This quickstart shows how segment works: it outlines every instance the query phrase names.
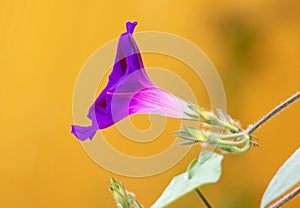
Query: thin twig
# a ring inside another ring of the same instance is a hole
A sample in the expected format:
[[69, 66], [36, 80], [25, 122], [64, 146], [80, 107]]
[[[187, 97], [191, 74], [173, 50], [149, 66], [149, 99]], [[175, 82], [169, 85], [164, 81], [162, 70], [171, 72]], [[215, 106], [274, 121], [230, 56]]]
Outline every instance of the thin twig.
[[195, 190], [199, 197], [203, 202], [206, 207], [207, 208], [212, 208], [212, 207], [201, 192], [200, 191], [200, 190], [196, 188]]
[[273, 110], [270, 112], [260, 120], [252, 126], [247, 129], [248, 134], [250, 134], [258, 128], [269, 119], [281, 110], [291, 104], [299, 98], [300, 98], [300, 92], [297, 92], [297, 93], [278, 106]]
[[270, 208], [277, 208], [281, 206], [286, 203], [293, 198], [298, 194], [300, 193], [300, 186], [299, 186], [296, 188], [284, 197], [269, 207]]
[[253, 125], [252, 125], [246, 130], [236, 133], [234, 133], [226, 135], [222, 135], [221, 138], [226, 140], [227, 139], [231, 139], [237, 137], [239, 137], [245, 135], [249, 135], [258, 128], [269, 119], [281, 110], [291, 104], [299, 98], [300, 98], [300, 92], [299, 92], [294, 95], [278, 106], [273, 110], [256, 123]]
[[140, 201], [135, 200], [136, 204], [140, 207], [138, 208], [145, 208], [138, 202]]

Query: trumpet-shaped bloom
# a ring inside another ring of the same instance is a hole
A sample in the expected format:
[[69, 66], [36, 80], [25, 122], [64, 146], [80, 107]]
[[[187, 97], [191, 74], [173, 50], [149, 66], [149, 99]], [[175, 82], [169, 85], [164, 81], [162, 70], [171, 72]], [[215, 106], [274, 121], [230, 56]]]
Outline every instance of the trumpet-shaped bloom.
[[97, 130], [106, 128], [127, 117], [132, 114], [157, 114], [175, 118], [188, 118], [184, 112], [189, 110], [188, 103], [175, 96], [170, 93], [163, 90], [158, 87], [151, 81], [146, 72], [143, 64], [140, 52], [137, 45], [132, 36], [134, 29], [137, 24], [136, 22], [127, 22], [126, 25], [127, 31], [120, 36], [116, 54], [115, 63], [109, 78], [107, 85], [91, 106], [87, 116], [93, 123], [89, 126], [82, 126], [72, 125], [72, 132], [78, 139], [82, 141], [93, 138]]

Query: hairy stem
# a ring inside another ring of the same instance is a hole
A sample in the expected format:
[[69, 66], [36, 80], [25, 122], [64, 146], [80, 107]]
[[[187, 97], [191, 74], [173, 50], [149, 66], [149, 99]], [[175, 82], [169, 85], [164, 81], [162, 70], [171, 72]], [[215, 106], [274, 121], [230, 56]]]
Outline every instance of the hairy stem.
[[296, 188], [284, 197], [269, 207], [272, 208], [277, 208], [283, 205], [293, 198], [298, 194], [300, 193], [300, 186], [299, 186]]
[[260, 120], [252, 126], [250, 127], [246, 130], [248, 134], [250, 134], [258, 128], [269, 119], [277, 113], [286, 107], [291, 104], [295, 101], [300, 97], [300, 92], [297, 92], [297, 93], [278, 106], [273, 110], [270, 112]]
[[226, 140], [226, 139], [230, 139], [240, 137], [244, 135], [251, 135], [251, 133], [261, 126], [264, 123], [277, 113], [286, 107], [291, 104], [295, 101], [300, 98], [300, 92], [299, 92], [294, 95], [278, 106], [273, 110], [256, 123], [255, 124], [250, 126], [247, 130], [236, 133], [225, 135], [220, 136], [220, 138]]
[[201, 192], [200, 191], [200, 190], [196, 188], [195, 190], [199, 197], [203, 202], [206, 208], [212, 208], [212, 207]]
[[140, 201], [135, 200], [136, 204], [135, 208], [136, 207], [139, 208], [143, 208], [143, 206], [138, 202]]

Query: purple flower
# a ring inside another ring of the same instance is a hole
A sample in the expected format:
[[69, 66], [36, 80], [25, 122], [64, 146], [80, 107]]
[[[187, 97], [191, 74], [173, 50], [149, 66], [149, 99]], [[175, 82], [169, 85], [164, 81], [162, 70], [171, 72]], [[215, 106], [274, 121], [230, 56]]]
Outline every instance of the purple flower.
[[90, 108], [87, 116], [92, 122], [92, 126], [82, 126], [72, 125], [72, 132], [78, 139], [82, 141], [93, 138], [97, 130], [106, 128], [112, 125], [126, 117], [132, 114], [157, 114], [175, 118], [188, 118], [183, 112], [188, 110], [188, 104], [179, 98], [157, 87], [150, 79], [145, 71], [139, 49], [132, 36], [134, 29], [138, 22], [127, 22], [126, 25], [127, 31], [120, 36], [117, 49], [115, 61], [112, 72], [109, 76], [109, 80], [107, 85], [95, 101]]

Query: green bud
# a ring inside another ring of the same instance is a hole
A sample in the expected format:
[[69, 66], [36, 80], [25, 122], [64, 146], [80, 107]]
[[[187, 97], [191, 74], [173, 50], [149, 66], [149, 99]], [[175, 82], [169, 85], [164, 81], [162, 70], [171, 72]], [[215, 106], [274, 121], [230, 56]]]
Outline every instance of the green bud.
[[210, 133], [207, 137], [207, 143], [209, 144], [216, 145], [220, 142], [220, 138], [219, 135], [211, 134]]
[[121, 196], [121, 193], [114, 189], [110, 187], [110, 190], [114, 198], [119, 206], [123, 208], [130, 208], [130, 204], [127, 200], [122, 194]]
[[197, 129], [198, 128], [184, 126], [183, 129], [184, 127], [185, 132], [186, 132], [192, 136], [196, 141], [202, 142], [206, 142], [207, 140], [207, 136], [204, 132]]
[[128, 196], [124, 186], [122, 183], [123, 182], [118, 182], [116, 181], [112, 178], [110, 178], [111, 185], [110, 188], [109, 188], [114, 198], [120, 207], [121, 206], [123, 208], [130, 208], [130, 204], [128, 200]]
[[220, 120], [224, 123], [220, 125], [224, 126], [223, 127], [228, 129], [232, 132], [239, 132], [241, 129], [237, 122], [229, 115], [221, 109], [217, 109], [217, 110]]
[[175, 132], [175, 133], [177, 136], [190, 141], [181, 143], [179, 144], [185, 145], [190, 144], [194, 144], [196, 142], [206, 142], [207, 140], [207, 136], [204, 132], [197, 129], [193, 127], [190, 127], [184, 126], [182, 130]]
[[189, 107], [190, 109], [196, 113], [196, 114], [185, 113], [189, 116], [194, 119], [207, 123], [211, 123], [212, 115], [213, 117], [212, 113], [207, 111], [203, 108], [197, 106], [193, 104], [190, 104]]
[[123, 208], [130, 208], [131, 204], [134, 208], [142, 208], [142, 206], [135, 198], [134, 194], [127, 191], [124, 186], [122, 182], [118, 182], [116, 181], [112, 178], [110, 178], [111, 185], [109, 188], [113, 196], [117, 203], [118, 207]]
[[195, 141], [195, 139], [190, 133], [185, 131], [186, 130], [178, 130], [180, 131], [176, 131], [175, 134], [177, 136], [184, 139], [191, 141]]
[[114, 180], [116, 179], [110, 178], [111, 187], [109, 187], [117, 190], [118, 188], [118, 186], [116, 184], [118, 183]]

